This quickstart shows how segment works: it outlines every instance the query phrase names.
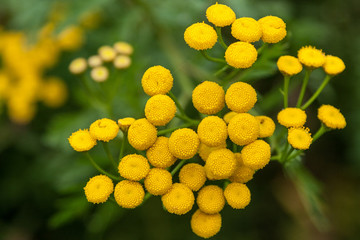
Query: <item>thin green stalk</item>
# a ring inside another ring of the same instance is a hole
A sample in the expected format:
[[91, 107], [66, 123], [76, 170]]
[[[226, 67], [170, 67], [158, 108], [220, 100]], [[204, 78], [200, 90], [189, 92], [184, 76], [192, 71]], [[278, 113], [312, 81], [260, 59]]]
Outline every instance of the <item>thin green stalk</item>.
[[306, 89], [309, 79], [310, 75], [312, 71], [311, 69], [307, 69], [305, 73], [305, 74], [302, 85], [300, 93], [298, 99], [296, 107], [300, 108], [299, 107], [301, 106], [303, 99]]
[[79, 76], [84, 87], [89, 94], [93, 94], [93, 93], [89, 85], [86, 75], [86, 73], [83, 73]]
[[210, 61], [216, 62], [219, 63], [225, 63], [226, 65], [226, 61], [223, 59], [213, 57], [209, 56], [207, 52], [205, 51], [207, 50], [200, 50], [200, 52], [204, 57]]
[[220, 69], [216, 72], [214, 74], [215, 76], [219, 76], [220, 74], [224, 72], [231, 67], [228, 65], [226, 65]]
[[120, 150], [118, 160], [118, 162], [120, 162], [124, 155], [125, 143], [127, 140], [127, 133], [125, 130], [123, 133], [123, 138], [121, 142]]
[[330, 130], [327, 128], [326, 127], [326, 126], [322, 124], [320, 128], [318, 130], [313, 137], [312, 143], [314, 142], [325, 133]]
[[174, 116], [185, 121], [192, 124], [193, 125], [197, 125], [199, 122], [200, 121], [194, 120], [190, 118], [185, 115], [174, 114], [176, 115]]
[[288, 106], [288, 96], [289, 86], [290, 76], [285, 75], [284, 78], [284, 92], [283, 90], [284, 94], [284, 108], [287, 108]]
[[85, 152], [85, 154], [93, 166], [101, 173], [105, 175], [106, 175], [112, 179], [116, 181], [120, 181], [121, 180], [120, 178], [113, 175], [102, 169], [93, 159], [89, 153], [90, 152]]
[[280, 156], [278, 155], [274, 156], [273, 156], [269, 159], [271, 160], [275, 160], [279, 161], [280, 160]]
[[285, 146], [281, 154], [280, 162], [283, 163], [284, 163], [285, 159], [287, 156], [288, 149], [290, 145], [289, 145], [288, 141], [286, 141]]
[[188, 161], [186, 160], [181, 160], [175, 168], [171, 171], [171, 175], [174, 176], [177, 171]]
[[151, 194], [148, 192], [147, 192], [144, 197], [143, 203], [144, 202], [146, 201], [153, 195]]
[[219, 42], [222, 47], [226, 50], [228, 46], [227, 46], [223, 40], [222, 34], [221, 32], [221, 28], [216, 26], [215, 28], [216, 30], [216, 34], [217, 32]]
[[168, 94], [175, 103], [176, 106], [182, 115], [186, 116], [185, 110], [183, 108], [174, 94], [173, 94], [170, 90]]
[[233, 151], [235, 154], [238, 150], [238, 145], [234, 143], [233, 144]]
[[117, 164], [114, 159], [111, 153], [107, 142], [103, 142], [102, 140], [102, 144], [107, 156], [112, 163], [115, 169], [117, 169]]
[[264, 50], [264, 49], [268, 47], [268, 43], [265, 43], [265, 41], [261, 47], [257, 49], [258, 54], [261, 54]]
[[159, 136], [164, 135], [168, 133], [172, 132], [178, 129], [183, 128], [189, 127], [195, 125], [191, 123], [187, 123], [185, 124], [177, 127], [161, 130], [162, 131], [158, 131], [157, 135]]
[[309, 106], [311, 105], [311, 104], [319, 95], [328, 83], [330, 81], [331, 77], [330, 75], [326, 75], [326, 76], [323, 81], [319, 88], [317, 90], [312, 96], [305, 104], [301, 106], [301, 109], [304, 110]]

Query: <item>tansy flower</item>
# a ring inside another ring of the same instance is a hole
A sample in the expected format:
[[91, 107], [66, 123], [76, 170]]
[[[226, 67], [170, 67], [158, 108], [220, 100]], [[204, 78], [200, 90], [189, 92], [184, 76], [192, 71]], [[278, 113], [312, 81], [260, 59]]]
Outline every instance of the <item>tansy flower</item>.
[[169, 140], [167, 137], [161, 136], [159, 137], [158, 137], [154, 144], [147, 150], [146, 155], [149, 161], [154, 167], [163, 168], [167, 168], [171, 166], [175, 163], [176, 159], [170, 152], [168, 142], [169, 144]]
[[159, 95], [161, 94], [153, 96], [147, 101], [147, 102], [145, 106], [145, 115], [148, 121], [154, 125], [157, 126], [163, 126], [170, 122], [175, 116], [176, 111], [176, 107], [175, 103], [169, 96], [165, 95]]
[[320, 50], [312, 46], [303, 46], [298, 52], [298, 58], [300, 62], [304, 65], [309, 68], [317, 68], [323, 66], [326, 60], [325, 54]]
[[164, 169], [158, 168], [152, 168], [146, 177], [144, 181], [144, 185], [147, 191], [151, 194], [156, 196], [159, 195], [163, 195], [171, 188], [172, 184], [172, 176], [170, 172]]
[[216, 116], [210, 116], [206, 117], [199, 123], [197, 131], [200, 141], [205, 144], [211, 147], [214, 147], [220, 145], [224, 142], [226, 141], [227, 137], [228, 136], [226, 123], [220, 118]]
[[146, 177], [150, 170], [150, 166], [146, 158], [141, 155], [135, 154], [131, 154], [122, 158], [118, 166], [118, 170], [120, 175], [125, 178], [131, 180], [135, 181], [139, 181], [144, 178]]
[[108, 177], [104, 175], [98, 175], [94, 177], [93, 177], [89, 180], [84, 188], [85, 194], [88, 201], [92, 203], [101, 203], [106, 202], [110, 195], [114, 190], [114, 185], [111, 179]]
[[107, 80], [109, 76], [109, 72], [107, 68], [103, 66], [98, 66], [100, 67], [96, 67], [91, 70], [90, 75], [93, 80], [97, 82], [103, 82]]
[[225, 198], [227, 202], [232, 208], [237, 209], [242, 209], [246, 207], [250, 202], [251, 198], [251, 194], [250, 191], [246, 185], [241, 183], [231, 183], [225, 188], [224, 192]]
[[209, 49], [213, 47], [217, 41], [217, 34], [215, 30], [209, 25], [202, 22], [203, 23], [195, 23], [190, 26], [185, 30], [184, 35], [184, 39], [187, 44], [192, 48], [196, 50], [204, 50]]
[[106, 142], [108, 142], [116, 137], [118, 133], [119, 129], [119, 128], [116, 122], [110, 119], [104, 118], [102, 119], [96, 120], [95, 122], [90, 125], [90, 133], [95, 139], [100, 140]]
[[324, 71], [329, 75], [335, 75], [339, 74], [345, 70], [345, 65], [343, 61], [339, 57], [328, 55], [326, 55], [326, 58], [325, 63], [323, 66]]
[[298, 128], [291, 127], [293, 128], [289, 128], [288, 133], [288, 138], [287, 136], [288, 141], [292, 147], [296, 149], [305, 150], [309, 148], [312, 141], [311, 135], [308, 128], [300, 127], [296, 127]]
[[157, 94], [167, 94], [171, 89], [173, 85], [173, 78], [170, 71], [167, 69], [161, 66], [153, 66], [146, 70], [142, 78], [141, 83], [144, 91], [147, 95], [152, 96], [156, 95]]
[[235, 116], [239, 113], [237, 113], [232, 111], [227, 113], [226, 113], [223, 118], [227, 125], [228, 123], [229, 125], [230, 120]]
[[77, 49], [80, 48], [84, 41], [84, 33], [83, 29], [77, 26], [69, 26], [61, 32], [60, 33], [57, 38], [57, 42], [60, 48], [65, 50], [72, 51]]
[[172, 133], [169, 139], [169, 149], [172, 155], [173, 155], [177, 158], [182, 159], [189, 159], [191, 158], [197, 153], [200, 142], [198, 136], [194, 130], [187, 128], [183, 128], [177, 130]]
[[297, 74], [301, 72], [302, 70], [302, 66], [300, 62], [296, 57], [286, 55], [280, 57], [277, 62], [277, 66], [279, 70], [283, 75], [292, 76]]
[[302, 110], [299, 108], [285, 108], [278, 113], [277, 118], [278, 122], [282, 125], [288, 128], [291, 127], [300, 127], [304, 125], [306, 121], [307, 116], [304, 110]]
[[98, 49], [98, 53], [101, 59], [105, 62], [110, 62], [114, 60], [116, 56], [116, 52], [115, 51], [112, 47], [108, 46], [103, 46]]
[[182, 167], [179, 173], [179, 181], [184, 184], [188, 187], [193, 191], [198, 191], [205, 183], [206, 179], [206, 175], [204, 167], [199, 164], [195, 163], [190, 163]]
[[258, 20], [261, 26], [262, 32], [262, 36], [261, 38], [263, 42], [270, 43], [276, 43], [282, 40], [286, 35], [287, 34], [286, 29], [286, 25], [282, 19], [278, 17], [274, 16], [267, 16]]
[[225, 52], [225, 59], [228, 65], [229, 65], [235, 68], [250, 68], [254, 63], [257, 59], [257, 51], [255, 47], [251, 44], [246, 42], [235, 42], [228, 46], [228, 47]]
[[211, 153], [210, 154], [206, 161], [205, 168], [207, 172], [208, 173], [212, 176], [209, 177], [215, 180], [216, 179], [226, 179], [230, 177], [234, 172], [236, 167], [236, 161], [234, 153], [230, 151], [231, 150], [224, 148], [226, 149], [220, 149], [216, 150]]
[[318, 110], [318, 119], [329, 128], [336, 129], [341, 129], [345, 128], [346, 124], [346, 121], [344, 117], [341, 113], [340, 110], [330, 105], [322, 105]]
[[259, 133], [259, 137], [262, 138], [271, 137], [273, 134], [275, 130], [275, 125], [274, 121], [270, 118], [266, 116], [256, 116], [255, 118], [259, 123], [260, 129]]
[[198, 152], [200, 157], [206, 162], [207, 159], [211, 152], [218, 149], [226, 148], [226, 141], [225, 141], [218, 146], [214, 147], [207, 146], [206, 144], [202, 143], [201, 142], [199, 148]]
[[103, 62], [102, 63], [102, 59], [97, 55], [95, 55], [88, 58], [88, 63], [91, 68], [92, 66], [92, 68], [101, 66]]
[[147, 119], [143, 118], [137, 120], [130, 125], [128, 132], [128, 140], [131, 146], [138, 150], [142, 151], [147, 149], [152, 146], [155, 142], [157, 137], [157, 131], [154, 125], [151, 124]]
[[195, 200], [193, 192], [185, 185], [181, 183], [174, 183], [169, 191], [164, 195], [161, 198], [163, 205], [168, 212], [174, 214], [181, 215], [185, 214], [191, 210]]
[[201, 113], [209, 115], [211, 114], [215, 114], [222, 110], [225, 105], [225, 93], [222, 87], [216, 83], [208, 81], [205, 81], [200, 84], [193, 90], [192, 97], [192, 101], [195, 108]]
[[114, 60], [114, 64], [115, 68], [120, 69], [124, 69], [128, 68], [131, 64], [131, 58], [125, 55], [119, 55], [121, 56], [117, 56]]
[[72, 61], [69, 66], [69, 69], [72, 74], [79, 74], [84, 73], [87, 67], [87, 63], [85, 58], [77, 58]]
[[123, 118], [118, 120], [118, 125], [120, 129], [124, 132], [126, 132], [131, 125], [133, 123], [137, 120], [131, 117], [126, 117], [128, 118]]
[[231, 85], [226, 92], [225, 97], [225, 101], [228, 108], [235, 112], [239, 113], [243, 113], [249, 111], [255, 104], [257, 100], [257, 95], [255, 89], [250, 85], [246, 83], [242, 82], [236, 82]]
[[62, 106], [66, 100], [68, 95], [67, 88], [64, 82], [57, 78], [53, 77], [43, 82], [40, 90], [39, 97], [44, 103], [46, 105], [53, 108]]
[[95, 139], [92, 137], [87, 129], [83, 130], [80, 129], [72, 134], [68, 139], [69, 142], [71, 146], [74, 150], [79, 152], [88, 151], [93, 148], [96, 144], [96, 139]]
[[241, 149], [241, 154], [244, 165], [251, 168], [251, 169], [256, 170], [260, 169], [267, 165], [269, 163], [271, 155], [271, 150], [270, 145], [266, 142], [262, 140], [257, 140], [243, 147], [242, 151]]
[[243, 17], [238, 19], [237, 19], [232, 23], [231, 28], [231, 32], [232, 36], [241, 41], [246, 42], [255, 42], [261, 39], [262, 33], [261, 27], [260, 25], [255, 19], [247, 17]]
[[200, 210], [205, 213], [210, 214], [215, 214], [220, 212], [223, 208], [225, 204], [225, 200], [223, 190], [219, 187], [215, 185], [210, 185], [203, 187], [198, 193], [197, 199], [197, 204]]
[[114, 45], [114, 47], [115, 51], [119, 54], [127, 55], [131, 55], [133, 52], [133, 48], [129, 43], [125, 42], [116, 42]]
[[191, 221], [191, 227], [193, 232], [200, 237], [205, 238], [209, 238], [215, 235], [220, 231], [222, 223], [221, 215], [219, 213], [215, 214], [207, 214], [198, 209], [192, 216]]
[[140, 205], [143, 201], [144, 200], [145, 192], [141, 184], [140, 183], [127, 180], [123, 180], [117, 184], [115, 188], [114, 195], [115, 199], [119, 206], [130, 209], [135, 208]]
[[232, 118], [229, 123], [228, 126], [228, 132], [230, 140], [236, 144], [241, 146], [246, 145], [256, 140], [259, 136], [260, 127], [258, 122], [255, 117], [247, 113], [239, 113], [239, 114]]
[[236, 16], [233, 10], [229, 7], [225, 5], [216, 3], [207, 8], [206, 12], [206, 16], [209, 22], [213, 23], [215, 26], [222, 27], [228, 26], [234, 22], [236, 18]]
[[252, 179], [255, 172], [254, 170], [244, 165], [243, 161], [241, 157], [241, 153], [235, 153], [235, 157], [237, 162], [237, 165], [235, 170], [231, 177], [228, 179], [233, 182], [245, 183], [251, 180]]

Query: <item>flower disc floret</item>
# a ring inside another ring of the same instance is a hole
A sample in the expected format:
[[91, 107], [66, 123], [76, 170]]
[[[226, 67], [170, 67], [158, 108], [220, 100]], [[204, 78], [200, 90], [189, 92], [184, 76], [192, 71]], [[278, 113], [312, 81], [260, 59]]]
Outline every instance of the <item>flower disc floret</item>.
[[116, 56], [116, 52], [115, 51], [112, 47], [108, 46], [103, 46], [98, 49], [98, 53], [101, 59], [105, 62], [110, 62], [114, 60]]
[[169, 96], [165, 95], [155, 95], [150, 98], [147, 102], [145, 106], [145, 115], [148, 121], [154, 125], [157, 126], [163, 126], [170, 122], [175, 116], [176, 110], [176, 106], [174, 102]]
[[247, 17], [241, 17], [243, 18], [236, 19], [232, 24], [231, 28], [231, 32], [232, 36], [241, 41], [246, 42], [255, 42], [261, 39], [262, 33], [261, 27], [260, 25], [255, 19]]
[[100, 140], [106, 142], [108, 142], [116, 137], [119, 131], [119, 127], [116, 122], [110, 119], [104, 118], [102, 119], [97, 120], [90, 125], [90, 133], [95, 139]]
[[251, 194], [250, 191], [246, 185], [241, 183], [230, 183], [226, 188], [224, 191], [224, 194], [227, 202], [232, 208], [237, 209], [242, 209], [246, 207], [250, 202], [251, 198]]
[[216, 116], [209, 116], [207, 117], [206, 117], [199, 123], [197, 131], [200, 141], [205, 144], [212, 147], [218, 146], [225, 142], [228, 136], [226, 123], [220, 118]]
[[155, 143], [147, 150], [146, 155], [148, 159], [152, 166], [159, 168], [167, 168], [171, 166], [175, 163], [176, 159], [170, 152], [169, 149], [169, 140], [167, 137], [161, 136], [159, 137], [158, 137]]
[[115, 199], [119, 206], [130, 209], [136, 208], [138, 206], [143, 202], [145, 194], [145, 192], [141, 184], [140, 183], [127, 180], [123, 180], [117, 184], [115, 188], [114, 195]]
[[240, 146], [243, 146], [249, 144], [254, 141], [259, 137], [260, 127], [259, 123], [254, 116], [251, 115], [247, 113], [240, 113], [231, 119], [228, 125], [228, 132], [230, 140], [236, 144]]
[[187, 44], [192, 48], [196, 50], [204, 50], [212, 48], [216, 43], [217, 41], [217, 34], [213, 27], [209, 25], [202, 22], [203, 23], [195, 23], [190, 26], [185, 30], [184, 35], [184, 39]]
[[81, 152], [88, 151], [93, 148], [96, 144], [97, 143], [95, 138], [93, 138], [87, 129], [83, 130], [79, 129], [79, 130], [73, 133], [72, 134], [68, 139], [69, 142], [72, 148], [76, 151]]
[[155, 142], [157, 138], [157, 131], [154, 125], [151, 124], [147, 119], [143, 118], [144, 119], [139, 119], [132, 123], [128, 131], [128, 140], [131, 146], [138, 150], [145, 150], [152, 146]]
[[205, 183], [206, 179], [206, 175], [204, 167], [199, 164], [195, 163], [190, 163], [182, 167], [179, 173], [179, 181], [184, 184], [188, 187], [193, 191], [198, 191]]
[[95, 204], [106, 202], [110, 195], [114, 190], [114, 185], [111, 179], [108, 177], [104, 175], [98, 175], [94, 177], [93, 177], [89, 180], [84, 188], [85, 194], [88, 201], [92, 203], [97, 203]]
[[326, 74], [334, 76], [335, 75], [339, 74], [345, 70], [345, 65], [341, 58], [335, 56], [327, 55], [326, 58], [323, 68], [326, 73]]
[[135, 154], [131, 154], [122, 158], [118, 166], [118, 170], [121, 176], [127, 179], [134, 181], [139, 181], [144, 178], [146, 177], [150, 170], [150, 166], [146, 158], [141, 155]]
[[256, 170], [260, 169], [264, 167], [269, 163], [271, 155], [271, 150], [270, 145], [266, 142], [262, 140], [257, 140], [243, 147], [241, 154], [244, 165], [254, 170]]
[[171, 89], [173, 85], [173, 77], [170, 71], [170, 70], [167, 69], [159, 65], [151, 67], [147, 69], [143, 75], [141, 82], [144, 91], [147, 95], [152, 96], [159, 94], [167, 94]]
[[172, 133], [169, 139], [169, 149], [172, 155], [180, 159], [189, 159], [193, 157], [197, 152], [199, 147], [200, 141], [198, 136], [194, 130], [187, 128], [183, 128], [177, 130]]
[[90, 75], [93, 80], [97, 82], [103, 82], [107, 80], [109, 76], [109, 72], [107, 68], [103, 66], [100, 66], [93, 68], [90, 73]]
[[192, 101], [195, 108], [201, 113], [209, 115], [211, 114], [215, 114], [222, 110], [224, 108], [225, 104], [225, 93], [222, 87], [216, 83], [208, 81], [204, 81], [204, 82], [200, 84], [193, 90], [192, 97]]
[[282, 125], [288, 128], [291, 127], [300, 127], [304, 125], [306, 121], [307, 116], [304, 110], [303, 110], [299, 108], [285, 108], [278, 113], [277, 118], [278, 122]]
[[128, 56], [124, 55], [120, 55], [115, 58], [113, 63], [114, 63], [115, 68], [120, 69], [124, 69], [128, 68], [131, 64], [131, 58]]
[[216, 26], [220, 27], [224, 27], [230, 25], [235, 21], [236, 17], [235, 12], [229, 7], [225, 5], [216, 3], [207, 8], [206, 12], [206, 16], [209, 22], [213, 23]]
[[85, 58], [77, 58], [72, 61], [69, 66], [69, 69], [72, 74], [79, 74], [84, 73], [87, 67], [87, 63]]
[[217, 146], [213, 147], [207, 146], [206, 144], [202, 143], [201, 142], [199, 148], [198, 152], [200, 157], [206, 162], [207, 159], [211, 152], [215, 151], [214, 150], [226, 148], [227, 146], [226, 141], [224, 141], [224, 142]]
[[298, 128], [291, 127], [293, 128], [289, 128], [288, 132], [288, 136], [287, 139], [291, 146], [296, 149], [305, 150], [309, 148], [312, 142], [312, 138], [308, 128], [300, 127], [296, 127]]
[[246, 183], [252, 179], [255, 172], [254, 170], [244, 165], [240, 153], [235, 153], [235, 157], [237, 161], [237, 165], [235, 170], [233, 174], [229, 179], [232, 182]]
[[197, 198], [197, 204], [200, 210], [205, 213], [210, 214], [215, 214], [220, 212], [223, 208], [225, 204], [225, 199], [223, 191], [221, 188], [215, 185], [210, 185], [203, 187], [199, 192]]
[[346, 121], [344, 117], [341, 113], [340, 110], [330, 105], [322, 105], [318, 110], [318, 119], [327, 127], [333, 129], [341, 129], [345, 128], [346, 124]]
[[119, 54], [127, 55], [131, 55], [132, 54], [134, 49], [133, 49], [132, 45], [126, 42], [125, 42], [119, 41], [121, 42], [116, 42], [114, 45], [114, 47], [115, 51]]
[[305, 66], [309, 68], [315, 68], [322, 67], [325, 63], [326, 59], [325, 54], [321, 51], [323, 50], [316, 49], [315, 47], [311, 46], [303, 46], [298, 52], [298, 58], [301, 63]]
[[220, 214], [219, 213], [215, 214], [207, 214], [198, 209], [192, 216], [191, 221], [191, 227], [193, 232], [200, 237], [205, 238], [209, 238], [215, 235], [220, 231], [222, 223], [222, 219]]
[[280, 72], [284, 75], [288, 76], [292, 76], [297, 74], [301, 72], [303, 68], [300, 62], [296, 57], [286, 55], [280, 57], [277, 62], [277, 66]]
[[228, 46], [228, 47], [225, 52], [225, 59], [228, 65], [229, 65], [235, 68], [249, 68], [254, 64], [257, 59], [257, 55], [258, 55], [256, 48], [251, 44], [246, 42], [235, 42]]
[[236, 161], [234, 153], [228, 149], [224, 148], [226, 149], [220, 149], [216, 150], [211, 153], [210, 154], [206, 161], [205, 168], [207, 172], [207, 175], [210, 174], [210, 178], [215, 179], [226, 179], [230, 177], [234, 172], [236, 167]]
[[170, 172], [164, 169], [158, 168], [152, 168], [146, 177], [144, 181], [144, 185], [147, 191], [151, 194], [156, 196], [160, 195], [164, 195], [170, 189], [172, 185], [172, 176]]
[[262, 32], [262, 36], [261, 38], [263, 42], [268, 43], [276, 43], [280, 41], [285, 37], [287, 33], [286, 29], [286, 25], [284, 21], [280, 18], [275, 16], [267, 16], [258, 20], [261, 26]]
[[243, 113], [248, 111], [253, 108], [253, 107], [257, 101], [257, 95], [255, 89], [249, 84], [242, 82], [236, 82], [231, 85], [226, 92], [225, 96], [225, 100], [226, 104], [230, 110], [231, 110], [238, 113]]
[[185, 214], [191, 210], [194, 203], [195, 199], [194, 195], [190, 188], [189, 188], [185, 185], [181, 183], [174, 183], [171, 188], [166, 194], [161, 197], [162, 202], [166, 210], [170, 213], [181, 215]]
[[260, 129], [259, 133], [259, 137], [262, 138], [271, 137], [273, 134], [275, 130], [275, 125], [274, 121], [270, 118], [266, 116], [256, 116], [255, 118], [259, 123]]

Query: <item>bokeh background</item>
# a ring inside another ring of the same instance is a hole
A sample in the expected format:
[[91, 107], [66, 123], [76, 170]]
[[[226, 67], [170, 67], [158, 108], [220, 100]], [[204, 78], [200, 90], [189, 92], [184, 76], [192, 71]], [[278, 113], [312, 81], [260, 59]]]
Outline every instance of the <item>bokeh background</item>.
[[[96, 206], [86, 202], [82, 188], [96, 172], [82, 155], [71, 150], [66, 138], [79, 128], [87, 128], [96, 118], [104, 117], [105, 113], [88, 103], [78, 79], [69, 73], [68, 66], [73, 58], [93, 56], [101, 45], [111, 45], [117, 41], [127, 41], [134, 46], [133, 62], [130, 68], [121, 73], [122, 82], [114, 106], [115, 119], [130, 116], [141, 118], [146, 97], [140, 86], [141, 76], [148, 67], [161, 64], [171, 70], [175, 79], [174, 93], [181, 95], [180, 100], [186, 104], [194, 86], [216, 68], [216, 64], [205, 61], [200, 54], [186, 46], [182, 36], [185, 28], [195, 22], [205, 21], [205, 9], [216, 1], [202, 0], [165, 1], [161, 0], [97, 0], [79, 1], [68, 0], [28, 1], [0, 0], [0, 38], [6, 32], [23, 33], [29, 43], [34, 43], [40, 31], [51, 21], [57, 20], [52, 34], [57, 35], [70, 26], [80, 26], [83, 30], [83, 42], [75, 49], [64, 49], [56, 54], [48, 50], [47, 55], [53, 54], [56, 62], [42, 71], [43, 79], [53, 76], [60, 78], [67, 86], [68, 96], [64, 105], [56, 108], [49, 107], [45, 101], [36, 102], [36, 113], [30, 122], [19, 123], [11, 119], [4, 99], [0, 99], [0, 239], [11, 240], [50, 239], [199, 239], [190, 229], [190, 214], [176, 216], [163, 211], [160, 198], [151, 198], [145, 205], [130, 211], [123, 210], [111, 202]], [[348, 126], [343, 130], [330, 132], [310, 147], [304, 159], [306, 169], [301, 176], [290, 177], [277, 162], [272, 162], [255, 176], [248, 185], [252, 193], [252, 203], [243, 211], [234, 211], [228, 206], [222, 211], [223, 221], [222, 231], [213, 239], [360, 239], [360, 114], [360, 30], [360, 2], [356, 0], [275, 0], [233, 0], [229, 1], [218, 1], [232, 7], [238, 16], [246, 16], [258, 19], [267, 15], [274, 15], [283, 18], [287, 24], [288, 36], [281, 48], [282, 53], [295, 55], [301, 46], [313, 45], [332, 55], [341, 57], [346, 65], [346, 71], [332, 80], [315, 104], [308, 111], [310, 128], [317, 128], [316, 110], [320, 103], [331, 104], [339, 108], [346, 118]], [[261, 93], [281, 82], [283, 77], [276, 70], [275, 58], [249, 77], [256, 78], [255, 88]], [[274, 100], [262, 106], [273, 119], [281, 108], [280, 103]], [[309, 90], [317, 88], [322, 79], [321, 74], [314, 71]], [[316, 199], [306, 198], [307, 189], [318, 194]], [[101, 161], [105, 162], [102, 152], [95, 149], [95, 156]], [[295, 186], [300, 181], [308, 184], [304, 190]], [[296, 101], [298, 87], [296, 86], [290, 104]], [[316, 213], [318, 207], [322, 209], [322, 213]], [[191, 102], [186, 108], [191, 111]], [[0, 60], [0, 68], [5, 68]]]

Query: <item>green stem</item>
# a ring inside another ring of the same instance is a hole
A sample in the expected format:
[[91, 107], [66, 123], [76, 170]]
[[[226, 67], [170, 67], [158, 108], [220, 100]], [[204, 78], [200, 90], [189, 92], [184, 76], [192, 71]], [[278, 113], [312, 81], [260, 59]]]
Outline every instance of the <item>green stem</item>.
[[193, 125], [197, 125], [199, 122], [200, 121], [194, 120], [190, 118], [185, 115], [174, 114], [176, 115], [174, 116], [185, 121], [192, 124]]
[[233, 144], [233, 151], [235, 154], [238, 150], [238, 145], [234, 143]]
[[224, 72], [231, 67], [228, 65], [226, 65], [220, 69], [216, 72], [214, 74], [215, 76], [219, 76], [220, 74]]
[[172, 128], [166, 129], [159, 131], [158, 131], [157, 135], [159, 136], [164, 135], [166, 134], [174, 131], [181, 128], [184, 128], [189, 127], [194, 125], [191, 123], [186, 123], [188, 124], [180, 125], [182, 126]]
[[330, 130], [327, 128], [322, 124], [320, 128], [318, 130], [313, 137], [312, 143], [314, 142], [325, 133]]
[[111, 153], [107, 142], [103, 142], [102, 140], [102, 144], [107, 156], [111, 161], [115, 169], [117, 170], [117, 164], [114, 159]]
[[93, 166], [101, 173], [105, 175], [106, 175], [112, 179], [116, 181], [120, 181], [122, 179], [120, 178], [115, 176], [102, 169], [93, 159], [89, 153], [90, 152], [85, 152], [85, 154]]
[[171, 171], [171, 175], [174, 176], [177, 171], [188, 161], [186, 160], [181, 160], [175, 168]]
[[121, 142], [120, 150], [118, 160], [120, 162], [124, 155], [125, 143], [127, 140], [127, 133], [125, 130], [123, 133], [123, 138]]
[[216, 34], [217, 32], [219, 42], [222, 47], [226, 50], [228, 46], [227, 46], [223, 40], [222, 34], [221, 32], [221, 28], [216, 26], [215, 28], [216, 30]]
[[287, 108], [288, 106], [288, 92], [289, 86], [290, 76], [285, 75], [284, 78], [284, 108]]
[[175, 104], [180, 112], [181, 114], [186, 116], [185, 110], [183, 108], [174, 94], [173, 94], [170, 90], [168, 94], [175, 103]]
[[280, 160], [280, 156], [278, 155], [274, 156], [273, 156], [269, 159], [272, 160], [278, 160], [279, 161]]
[[285, 146], [283, 150], [281, 155], [280, 162], [283, 163], [285, 162], [285, 158], [287, 157], [288, 147], [289, 149], [289, 144], [286, 140]]
[[305, 74], [302, 85], [300, 93], [298, 99], [296, 107], [299, 108], [301, 106], [303, 99], [306, 89], [309, 79], [310, 75], [312, 71], [311, 69], [307, 69], [305, 73]]
[[267, 48], [268, 44], [269, 43], [265, 43], [265, 41], [261, 47], [257, 49], [258, 54], [261, 54], [264, 49]]
[[223, 63], [227, 64], [225, 60], [223, 59], [212, 57], [207, 54], [206, 50], [200, 50], [200, 52], [204, 57], [210, 61], [216, 62], [219, 63]]
[[322, 83], [315, 93], [312, 96], [305, 104], [301, 106], [301, 109], [304, 110], [309, 106], [311, 105], [311, 104], [319, 95], [328, 83], [330, 81], [331, 77], [330, 75], [327, 75], [324, 79]]

